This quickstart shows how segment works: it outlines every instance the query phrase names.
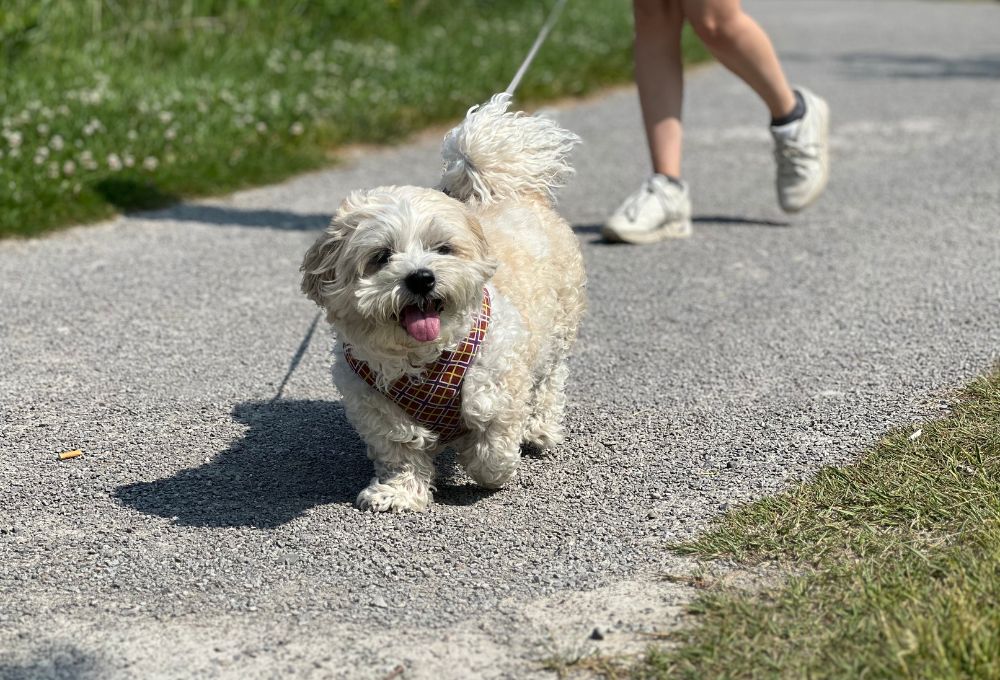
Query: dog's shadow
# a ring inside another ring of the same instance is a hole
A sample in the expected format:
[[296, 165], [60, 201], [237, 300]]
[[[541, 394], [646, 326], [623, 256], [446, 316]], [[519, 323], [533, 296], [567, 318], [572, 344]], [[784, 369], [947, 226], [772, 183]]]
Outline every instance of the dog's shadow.
[[271, 528], [285, 524], [315, 506], [332, 503], [351, 503], [373, 474], [372, 465], [365, 455], [365, 446], [349, 423], [340, 402], [278, 400], [246, 403], [234, 407], [233, 418], [250, 427], [244, 436], [203, 465], [180, 471], [167, 478], [119, 487], [114, 493], [119, 501], [143, 513], [171, 518], [181, 525], [215, 527], [247, 526]]

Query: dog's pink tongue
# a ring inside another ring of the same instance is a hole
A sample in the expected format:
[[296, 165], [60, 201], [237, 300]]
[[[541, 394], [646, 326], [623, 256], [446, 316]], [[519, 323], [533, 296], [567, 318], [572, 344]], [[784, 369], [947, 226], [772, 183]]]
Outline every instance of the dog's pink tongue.
[[426, 342], [436, 340], [440, 333], [440, 318], [438, 312], [432, 309], [423, 311], [413, 304], [404, 308], [403, 325], [409, 335], [420, 342]]

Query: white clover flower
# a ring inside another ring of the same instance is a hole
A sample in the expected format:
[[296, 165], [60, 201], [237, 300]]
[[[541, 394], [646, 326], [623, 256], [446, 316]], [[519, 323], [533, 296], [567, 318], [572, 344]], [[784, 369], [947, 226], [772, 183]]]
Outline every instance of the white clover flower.
[[142, 167], [146, 170], [151, 172], [156, 170], [160, 162], [153, 156], [148, 156], [143, 160]]
[[102, 89], [98, 86], [97, 88], [80, 92], [79, 100], [84, 104], [93, 105], [100, 103], [102, 101], [103, 95]]
[[130, 168], [134, 166], [135, 160], [133, 156], [129, 153], [125, 153], [123, 157], [123, 162], [125, 167]]
[[127, 137], [130, 141], [134, 141], [138, 138], [138, 134], [135, 129], [130, 129], [127, 133]]
[[121, 158], [115, 153], [109, 153], [106, 160], [109, 169], [116, 172], [120, 170], [123, 166]]
[[266, 123], [262, 121], [258, 121], [255, 126], [256, 131], [261, 134], [265, 133], [268, 129]]
[[102, 125], [99, 120], [93, 118], [84, 126], [83, 131], [85, 136], [91, 136], [97, 132], [102, 129]]
[[49, 142], [49, 146], [52, 150], [57, 151], [61, 151], [64, 147], [64, 140], [60, 135], [56, 134], [51, 138]]
[[81, 154], [80, 161], [82, 166], [88, 171], [97, 170], [98, 165], [90, 150], [86, 150]]
[[165, 130], [164, 135], [165, 139], [172, 140], [176, 138], [177, 132], [176, 128], [172, 127]]
[[36, 130], [41, 137], [47, 135], [50, 129], [48, 125], [43, 123], [37, 124]]
[[172, 112], [168, 111], [161, 111], [158, 116], [161, 123], [165, 124], [169, 124], [173, 120], [173, 116]]
[[70, 115], [70, 111], [69, 107], [62, 103], [56, 110], [59, 115], [66, 116]]
[[63, 174], [67, 176], [71, 176], [75, 173], [76, 169], [76, 164], [72, 160], [68, 160], [64, 162], [62, 168]]
[[17, 131], [4, 131], [4, 136], [7, 141], [9, 146], [13, 149], [17, 149], [21, 145], [23, 138], [21, 133]]
[[60, 171], [58, 163], [53, 162], [48, 165], [47, 174], [50, 179], [56, 179], [60, 176]]
[[304, 126], [299, 122], [294, 122], [290, 127], [289, 132], [294, 136], [298, 136], [304, 133]]

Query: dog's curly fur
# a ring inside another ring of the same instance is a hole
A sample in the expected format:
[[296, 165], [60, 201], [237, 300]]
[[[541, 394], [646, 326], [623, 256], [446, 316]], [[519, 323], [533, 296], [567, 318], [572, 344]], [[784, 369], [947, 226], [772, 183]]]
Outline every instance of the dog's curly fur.
[[[497, 95], [487, 104], [471, 109], [462, 123], [448, 133], [443, 143], [444, 172], [439, 187], [388, 186], [352, 192], [343, 202], [326, 231], [304, 255], [302, 291], [324, 309], [337, 334], [334, 380], [343, 397], [348, 417], [367, 444], [377, 475], [356, 499], [359, 507], [376, 511], [424, 510], [432, 498], [435, 455], [444, 448], [438, 437], [357, 376], [343, 358], [345, 342], [357, 358], [368, 363], [387, 385], [404, 374], [417, 374], [465, 337], [480, 306], [484, 284], [491, 290], [493, 313], [491, 326], [462, 386], [462, 416], [468, 432], [450, 443], [468, 474], [485, 488], [498, 488], [514, 476], [523, 442], [542, 449], [561, 441], [567, 357], [585, 308], [584, 271], [578, 241], [569, 226], [553, 209], [553, 193], [572, 171], [566, 157], [579, 138], [546, 118], [508, 112], [509, 95]], [[417, 340], [400, 323], [406, 306], [440, 305], [440, 330], [435, 338]], [[434, 274], [434, 289], [420, 298], [405, 283], [408, 274], [426, 268]]]

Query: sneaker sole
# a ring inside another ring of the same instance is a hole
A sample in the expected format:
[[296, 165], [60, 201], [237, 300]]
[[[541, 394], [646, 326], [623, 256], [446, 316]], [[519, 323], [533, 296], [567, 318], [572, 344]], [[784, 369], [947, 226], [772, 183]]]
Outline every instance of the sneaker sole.
[[801, 203], [792, 205], [781, 202], [779, 197], [779, 204], [784, 212], [792, 214], [802, 211], [816, 201], [826, 188], [829, 177], [829, 107], [825, 100], [817, 98], [822, 114], [821, 139], [823, 148], [827, 150], [821, 158], [821, 178], [819, 182]]
[[667, 222], [654, 230], [627, 232], [619, 232], [606, 225], [602, 228], [601, 234], [606, 241], [642, 245], [654, 243], [669, 239], [686, 238], [692, 234], [692, 225], [690, 219], [671, 222]]

